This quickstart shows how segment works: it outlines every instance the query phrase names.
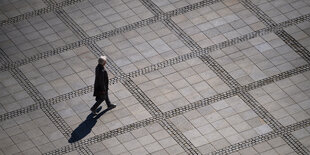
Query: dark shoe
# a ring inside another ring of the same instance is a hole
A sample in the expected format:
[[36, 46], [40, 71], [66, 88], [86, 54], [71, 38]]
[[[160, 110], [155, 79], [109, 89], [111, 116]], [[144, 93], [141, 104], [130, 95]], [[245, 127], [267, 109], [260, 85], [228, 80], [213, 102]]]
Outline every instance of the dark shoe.
[[92, 113], [92, 114], [97, 115], [97, 113], [95, 109], [91, 109]]
[[116, 105], [112, 104], [111, 103], [108, 107], [108, 109], [112, 109], [116, 107]]

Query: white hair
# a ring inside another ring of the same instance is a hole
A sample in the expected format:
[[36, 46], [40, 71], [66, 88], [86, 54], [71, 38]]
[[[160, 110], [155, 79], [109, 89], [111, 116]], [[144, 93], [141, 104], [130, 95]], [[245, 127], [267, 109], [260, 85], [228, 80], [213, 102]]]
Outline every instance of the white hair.
[[103, 64], [105, 61], [106, 63], [107, 57], [105, 56], [100, 56], [98, 60], [98, 61], [99, 64]]

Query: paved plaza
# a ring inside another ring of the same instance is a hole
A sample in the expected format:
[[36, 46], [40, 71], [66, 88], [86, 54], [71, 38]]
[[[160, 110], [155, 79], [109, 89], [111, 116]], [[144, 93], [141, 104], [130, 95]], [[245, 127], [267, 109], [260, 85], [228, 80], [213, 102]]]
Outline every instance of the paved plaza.
[[[73, 0], [0, 0], [0, 155], [20, 154], [69, 155], [84, 154], [107, 155], [111, 154], [136, 155], [150, 154], [154, 155], [217, 154], [271, 154], [310, 154], [310, 0], [304, 0]], [[91, 114], [90, 107], [96, 102], [93, 96], [94, 73], [98, 57], [102, 55], [108, 56], [106, 68], [109, 76], [109, 96], [112, 103], [117, 105], [116, 109], [106, 110], [106, 103], [101, 104], [99, 115]]]

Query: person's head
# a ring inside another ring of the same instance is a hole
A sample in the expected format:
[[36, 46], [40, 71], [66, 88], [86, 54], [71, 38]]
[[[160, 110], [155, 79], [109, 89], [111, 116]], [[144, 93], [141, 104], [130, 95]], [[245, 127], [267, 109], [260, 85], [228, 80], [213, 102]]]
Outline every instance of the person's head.
[[104, 66], [106, 63], [107, 57], [105, 56], [100, 56], [98, 60], [98, 63]]

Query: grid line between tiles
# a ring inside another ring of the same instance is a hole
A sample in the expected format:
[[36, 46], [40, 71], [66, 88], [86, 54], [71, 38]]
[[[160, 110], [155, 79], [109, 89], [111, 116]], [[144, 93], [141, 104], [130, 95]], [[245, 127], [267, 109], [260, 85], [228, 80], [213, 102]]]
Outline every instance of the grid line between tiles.
[[[181, 62], [192, 59], [210, 52], [237, 44], [259, 36], [262, 36], [274, 31], [280, 29], [284, 27], [288, 27], [309, 20], [310, 16], [306, 15], [304, 16], [298, 17], [294, 19], [283, 22], [279, 24], [275, 27], [268, 28], [264, 28], [244, 35], [239, 37], [210, 46], [205, 48], [201, 51], [197, 51], [182, 55], [162, 62], [134, 71], [127, 74], [118, 76], [109, 80], [109, 83], [112, 84], [119, 82], [126, 78], [132, 78], [150, 73]], [[50, 99], [48, 99], [48, 103], [55, 104], [69, 99], [89, 93], [94, 89], [92, 85], [64, 94], [60, 95]], [[31, 112], [39, 109], [39, 104], [34, 104], [29, 106], [0, 115], [0, 121], [2, 121], [19, 116], [23, 114]]]
[[[237, 94], [258, 116], [262, 119], [274, 130], [284, 126], [279, 122], [254, 98], [250, 93], [241, 92]], [[211, 70], [225, 83], [232, 89], [241, 86], [232, 76], [209, 55], [203, 55], [199, 57], [204, 63], [208, 65]], [[170, 18], [163, 20], [163, 23], [171, 30], [176, 33], [181, 41], [192, 51], [197, 50], [202, 50], [202, 48], [189, 36], [173, 21]], [[298, 154], [306, 154], [309, 152], [306, 147], [299, 142], [291, 133], [281, 136], [286, 143]], [[163, 12], [151, 1], [147, 0], [140, 0], [145, 2], [145, 6], [149, 8], [154, 14]]]
[[145, 26], [158, 22], [167, 18], [175, 16], [189, 12], [218, 2], [220, 2], [223, 0], [204, 0], [184, 7], [173, 10], [163, 14], [160, 16], [154, 16], [134, 23], [114, 29], [94, 36], [88, 37], [78, 41], [71, 43], [65, 45], [54, 49], [25, 58], [17, 61], [4, 64], [0, 67], [0, 71], [5, 71], [11, 68], [15, 68], [32, 62], [52, 56], [83, 46], [87, 45], [92, 44], [97, 41], [103, 40], [103, 39], [118, 35], [122, 33], [128, 32], [144, 26]]
[[[156, 116], [158, 113], [162, 113], [159, 109], [133, 81], [130, 78], [126, 79], [122, 83], [127, 89], [139, 102], [152, 116]], [[192, 143], [191, 145], [190, 140], [187, 140], [183, 134], [170, 122], [170, 123], [165, 120], [163, 120], [160, 124], [163, 128], [167, 130], [170, 134], [181, 146], [185, 146], [186, 147], [185, 151], [190, 151], [190, 153], [195, 153], [195, 154], [199, 153], [197, 148], [196, 150]], [[88, 36], [65, 12], [61, 9], [56, 11], [55, 10], [56, 15], [73, 31], [73, 33], [82, 39], [88, 37]], [[124, 74], [118, 66], [111, 60], [107, 54], [108, 59], [107, 66], [107, 68], [115, 75], [122, 75]], [[103, 55], [104, 52], [102, 51], [96, 43], [92, 43], [94, 44], [87, 46], [94, 55], [98, 56]], [[168, 124], [170, 126], [164, 126]], [[185, 144], [187, 145], [182, 145]]]

